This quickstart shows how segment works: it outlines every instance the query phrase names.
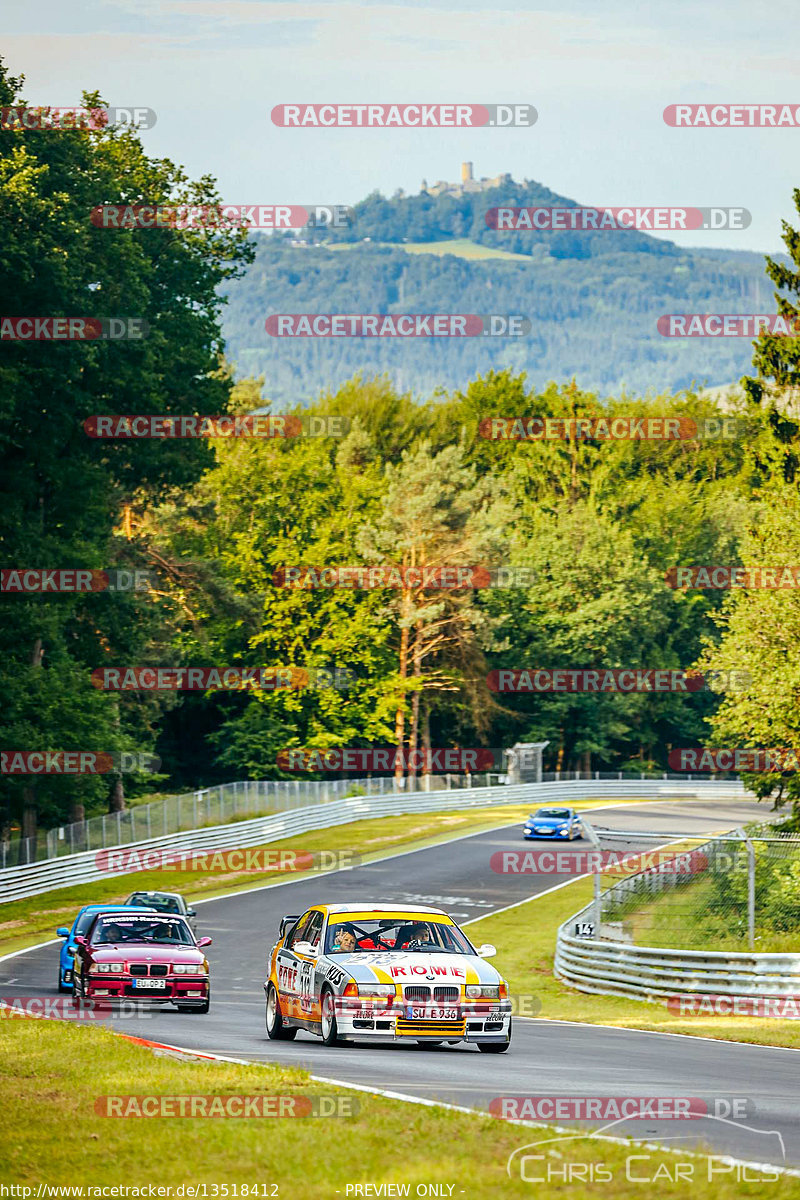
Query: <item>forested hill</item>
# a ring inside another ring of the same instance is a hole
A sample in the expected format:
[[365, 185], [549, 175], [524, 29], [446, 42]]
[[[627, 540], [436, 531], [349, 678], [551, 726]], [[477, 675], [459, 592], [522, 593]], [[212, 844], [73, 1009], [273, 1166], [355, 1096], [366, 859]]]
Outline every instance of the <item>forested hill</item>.
[[[334, 389], [356, 373], [387, 372], [398, 386], [424, 396], [441, 387], [460, 387], [490, 368], [524, 369], [535, 387], [576, 376], [579, 385], [606, 393], [682, 387], [694, 382], [713, 385], [734, 380], [748, 370], [752, 349], [748, 338], [672, 340], [657, 333], [657, 317], [670, 312], [773, 312], [772, 290], [760, 254], [711, 249], [686, 252], [671, 242], [633, 231], [571, 232], [497, 231], [486, 226], [488, 208], [575, 205], [537, 183], [528, 181], [459, 197], [420, 195], [387, 199], [375, 193], [354, 208], [351, 228], [305, 230], [301, 235], [257, 237], [258, 256], [244, 279], [229, 285], [224, 327], [228, 353], [240, 374], [265, 374], [267, 395], [278, 405], [305, 402], [322, 388]], [[520, 313], [532, 321], [531, 333], [524, 338], [422, 339], [329, 338], [277, 339], [267, 334], [263, 323], [269, 314], [294, 312], [395, 313], [407, 312]]]

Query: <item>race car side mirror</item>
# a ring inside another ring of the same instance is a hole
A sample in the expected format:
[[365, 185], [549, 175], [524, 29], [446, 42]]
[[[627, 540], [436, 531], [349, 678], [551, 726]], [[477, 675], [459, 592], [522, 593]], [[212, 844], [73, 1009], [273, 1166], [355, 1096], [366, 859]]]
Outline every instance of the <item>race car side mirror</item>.
[[281, 918], [279, 929], [279, 937], [283, 937], [289, 928], [296, 924], [299, 919], [301, 914], [297, 914], [293, 915], [286, 915]]
[[497, 954], [496, 948], [494, 945], [487, 943], [479, 947], [477, 953], [480, 958], [487, 958], [493, 957]]
[[56, 932], [59, 937], [65, 938], [69, 937], [70, 931], [68, 927], [62, 927], [57, 928]]
[[88, 944], [85, 937], [81, 935], [77, 935], [75, 939], [76, 944], [82, 948]]
[[299, 941], [292, 946], [291, 948], [296, 954], [310, 956], [316, 956], [316, 945], [313, 944], [306, 941]]
[[201, 937], [197, 943], [198, 948], [202, 948], [208, 946], [212, 944], [212, 938], [208, 937]]

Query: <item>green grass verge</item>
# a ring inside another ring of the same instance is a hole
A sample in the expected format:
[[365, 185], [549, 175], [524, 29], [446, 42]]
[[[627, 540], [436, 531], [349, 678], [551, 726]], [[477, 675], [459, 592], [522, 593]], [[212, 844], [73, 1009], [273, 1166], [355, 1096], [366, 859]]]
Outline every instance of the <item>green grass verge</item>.
[[535, 996], [541, 1004], [540, 1018], [598, 1024], [650, 1031], [674, 1033], [784, 1047], [800, 1048], [800, 1021], [734, 1016], [674, 1016], [662, 1005], [628, 998], [587, 994], [568, 987], [552, 976], [558, 926], [591, 901], [593, 890], [592, 880], [582, 879], [502, 913], [470, 922], [466, 929], [472, 941], [493, 943], [499, 952], [492, 962], [507, 979], [514, 996]]
[[[277, 1065], [247, 1066], [163, 1057], [101, 1029], [45, 1020], [0, 1020], [0, 1045], [7, 1068], [0, 1079], [3, 1181], [19, 1186], [70, 1185], [81, 1187], [208, 1185], [208, 1196], [227, 1194], [210, 1185], [239, 1185], [267, 1184], [262, 1194], [270, 1196], [276, 1183], [278, 1200], [346, 1196], [347, 1184], [408, 1184], [411, 1197], [420, 1183], [452, 1185], [454, 1200], [497, 1200], [497, 1196], [551, 1198], [568, 1193], [576, 1200], [598, 1194], [596, 1186], [558, 1182], [536, 1185], [506, 1176], [507, 1156], [522, 1147], [556, 1134], [547, 1130], [510, 1125], [493, 1118], [404, 1103], [312, 1082], [306, 1072]], [[356, 1115], [329, 1119], [160, 1117], [121, 1119], [97, 1115], [94, 1104], [100, 1096], [338, 1095], [360, 1103]], [[630, 1174], [657, 1180], [660, 1197], [686, 1196], [686, 1182], [673, 1180], [679, 1162], [693, 1164], [704, 1199], [721, 1200], [763, 1195], [765, 1183], [749, 1171], [750, 1183], [718, 1177], [707, 1183], [708, 1161], [649, 1150], [649, 1162], [636, 1161]], [[641, 1200], [651, 1192], [626, 1177], [625, 1158], [645, 1150], [585, 1138], [555, 1142], [550, 1163], [562, 1176], [565, 1164], [603, 1163], [612, 1174], [614, 1200]], [[798, 1180], [784, 1177], [769, 1185], [769, 1195], [778, 1200], [797, 1195]], [[545, 1164], [531, 1164], [542, 1174]]]

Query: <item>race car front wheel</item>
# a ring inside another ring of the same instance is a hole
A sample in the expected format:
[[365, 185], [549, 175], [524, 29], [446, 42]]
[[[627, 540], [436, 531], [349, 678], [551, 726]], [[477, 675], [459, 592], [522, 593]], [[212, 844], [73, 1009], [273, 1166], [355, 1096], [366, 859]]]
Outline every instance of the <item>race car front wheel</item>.
[[335, 1010], [336, 1006], [333, 993], [327, 989], [323, 993], [321, 999], [321, 1032], [324, 1045], [333, 1046], [339, 1043], [338, 1029]]
[[283, 1024], [277, 993], [274, 985], [270, 984], [267, 995], [265, 1020], [267, 1036], [273, 1040], [291, 1040], [295, 1038], [297, 1033], [297, 1028], [287, 1028]]

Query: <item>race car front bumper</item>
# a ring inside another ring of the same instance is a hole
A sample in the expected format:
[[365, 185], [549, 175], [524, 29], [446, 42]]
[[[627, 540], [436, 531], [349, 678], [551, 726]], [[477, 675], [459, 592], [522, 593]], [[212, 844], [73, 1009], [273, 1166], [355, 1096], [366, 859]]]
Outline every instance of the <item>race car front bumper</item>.
[[105, 1002], [117, 1001], [159, 1003], [179, 1002], [186, 1003], [193, 1001], [203, 1003], [207, 1000], [209, 992], [208, 976], [176, 976], [163, 978], [164, 987], [155, 988], [142, 988], [140, 978], [122, 974], [104, 974], [91, 974], [85, 982], [83, 993], [85, 999], [95, 999]]
[[457, 1005], [458, 1020], [442, 1020], [426, 1016], [410, 1016], [410, 1010], [418, 1008], [401, 1001], [386, 1005], [384, 1001], [371, 1003], [339, 997], [337, 1004], [337, 1028], [340, 1037], [351, 1040], [370, 1038], [399, 1040], [446, 1040], [474, 1042], [508, 1041], [512, 1007], [508, 1000], [490, 1002], [468, 1002]]

